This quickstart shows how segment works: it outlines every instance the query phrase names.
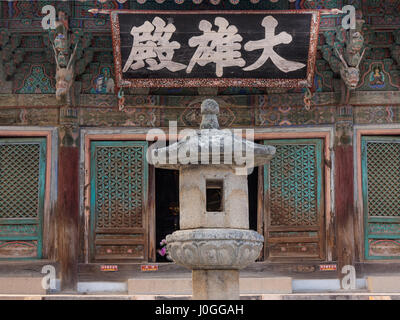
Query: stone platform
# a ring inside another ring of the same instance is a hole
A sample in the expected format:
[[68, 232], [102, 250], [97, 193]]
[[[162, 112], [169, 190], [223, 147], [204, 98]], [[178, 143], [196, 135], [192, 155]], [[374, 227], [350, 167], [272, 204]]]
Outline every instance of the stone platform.
[[[240, 294], [240, 300], [400, 300], [400, 294], [387, 293], [375, 294], [360, 292], [353, 292], [349, 293], [322, 293], [300, 294], [274, 294], [252, 295]], [[56, 294], [52, 295], [0, 295], [0, 300], [188, 300], [192, 297], [188, 295], [139, 295], [117, 294], [76, 295], [69, 294], [69, 295]]]
[[[192, 285], [191, 278], [178, 278], [164, 279], [151, 278], [147, 279], [128, 279], [128, 295], [163, 295], [167, 294], [180, 295], [192, 295]], [[253, 277], [241, 277], [239, 280], [239, 288], [241, 294], [268, 294], [272, 293], [279, 294], [292, 293], [292, 279], [288, 277], [259, 278]]]
[[46, 290], [42, 286], [42, 277], [0, 277], [0, 294], [17, 294], [40, 295], [46, 295]]
[[369, 292], [379, 293], [388, 292], [396, 293], [400, 293], [400, 276], [370, 276], [368, 277], [367, 278], [367, 287]]

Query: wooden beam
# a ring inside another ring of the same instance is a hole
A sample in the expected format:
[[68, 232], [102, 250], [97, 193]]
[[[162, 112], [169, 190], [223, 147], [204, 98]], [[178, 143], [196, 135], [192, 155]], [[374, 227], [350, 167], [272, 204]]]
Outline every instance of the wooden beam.
[[79, 149], [76, 147], [71, 147], [61, 146], [59, 151], [58, 182], [58, 223], [57, 227], [58, 231], [58, 258], [60, 266], [61, 290], [75, 292], [77, 289], [78, 276], [79, 236], [78, 228], [79, 210]]
[[[257, 232], [262, 235], [264, 236], [264, 174], [264, 168], [265, 167], [262, 166], [258, 167], [258, 186], [257, 184], [258, 189], [257, 196]], [[263, 248], [258, 259], [259, 261], [263, 261], [264, 260], [264, 256], [265, 238]]]
[[337, 251], [338, 271], [339, 279], [343, 276], [341, 272], [342, 267], [346, 265], [354, 265], [355, 259], [354, 228], [354, 179], [353, 172], [354, 168], [353, 159], [353, 149], [352, 145], [341, 145], [335, 147], [335, 185], [336, 221], [336, 241]]
[[149, 262], [156, 262], [156, 220], [155, 205], [156, 207], [155, 200], [155, 168], [153, 165], [149, 165], [148, 180], [148, 191], [147, 208], [146, 213], [148, 217], [148, 237], [149, 235], [148, 242], [148, 251], [149, 249], [148, 256]]
[[[62, 107], [56, 99], [54, 94], [13, 94], [0, 94], [0, 109], [5, 108], [38, 108], [43, 109]], [[355, 106], [388, 105], [392, 106], [399, 105], [400, 91], [356, 91], [351, 94], [349, 103]], [[316, 106], [338, 105], [340, 101], [340, 92], [320, 92], [314, 94], [313, 101]], [[182, 110], [186, 108], [186, 104], [176, 105], [174, 96], [159, 96], [163, 98], [158, 99], [152, 107], [155, 108], [160, 107], [164, 110], [170, 108], [182, 108]], [[248, 100], [239, 95], [231, 96], [218, 96], [217, 98], [225, 101], [233, 108], [248, 107]], [[300, 93], [286, 93], [285, 107], [298, 107], [303, 105], [304, 94]], [[94, 94], [81, 94], [79, 97], [78, 106], [99, 108], [93, 101], [98, 101], [99, 97]], [[280, 94], [271, 94], [267, 96], [263, 95], [266, 100], [266, 107], [270, 107], [277, 106], [280, 100]], [[118, 100], [116, 95], [107, 95], [101, 98], [103, 103], [110, 107], [118, 108]], [[135, 95], [125, 95], [127, 106], [136, 106], [135, 99]], [[191, 101], [199, 98], [196, 96], [182, 96], [181, 99]], [[253, 95], [253, 101], [257, 101], [257, 95]], [[143, 101], [147, 101], [146, 99], [147, 95], [143, 95]], [[139, 109], [146, 105], [137, 105]], [[232, 101], [237, 101], [233, 105]], [[256, 107], [256, 103], [251, 106]]]
[[[269, 195], [269, 190], [265, 190], [265, 188], [263, 188], [263, 234], [264, 238], [263, 255], [264, 260], [266, 260], [269, 258], [269, 254], [268, 247], [266, 244], [266, 240], [268, 239], [269, 225], [268, 227], [269, 221], [269, 209], [270, 211], [269, 204], [269, 200], [270, 202]], [[264, 167], [262, 171], [264, 172]]]

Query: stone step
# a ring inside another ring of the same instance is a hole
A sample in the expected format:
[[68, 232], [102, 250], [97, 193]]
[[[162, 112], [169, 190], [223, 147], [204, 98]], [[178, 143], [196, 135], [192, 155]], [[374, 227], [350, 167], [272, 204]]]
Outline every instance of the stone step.
[[[165, 279], [157, 278], [139, 279], [129, 279], [127, 282], [128, 294], [131, 295], [192, 295], [192, 282], [191, 278], [179, 278]], [[253, 277], [242, 277], [239, 282], [240, 292], [242, 294], [268, 294], [272, 293], [277, 294], [292, 293], [292, 278], [288, 277], [275, 277], [267, 278], [263, 277], [259, 278]]]
[[[82, 282], [78, 283], [79, 293], [88, 294], [93, 294], [97, 292], [103, 292], [104, 294], [113, 295], [117, 294], [131, 296], [179, 296], [183, 297], [192, 295], [192, 286], [190, 277], [174, 277], [168, 278], [163, 277], [143, 278], [138, 278], [130, 279], [126, 282]], [[270, 277], [246, 276], [240, 278], [240, 289], [241, 295], [266, 295], [270, 294], [281, 295], [294, 293], [299, 294], [308, 295], [312, 293], [323, 292], [330, 294], [337, 292], [341, 292], [340, 287], [339, 280], [331, 279], [306, 279], [298, 280], [287, 277]], [[46, 291], [42, 286], [42, 277], [3, 277], [0, 277], [0, 295], [45, 295]], [[400, 276], [369, 276], [365, 279], [357, 279], [357, 292], [364, 292], [367, 294], [378, 294], [383, 293], [387, 294], [400, 293]], [[55, 293], [59, 292], [59, 289], [46, 293]]]
[[[138, 295], [116, 294], [105, 294], [87, 294], [83, 295], [75, 294], [31, 295], [19, 295], [13, 294], [4, 295], [0, 294], [0, 300], [191, 300], [191, 295]], [[241, 300], [400, 300], [400, 294], [386, 293], [376, 294], [356, 292], [352, 292], [350, 293], [321, 293], [299, 294], [274, 294], [246, 295], [242, 294], [240, 297]]]
[[0, 294], [18, 294], [33, 295], [37, 294], [38, 295], [42, 295], [46, 294], [46, 289], [43, 288], [42, 283], [42, 277], [0, 277]]
[[369, 292], [378, 293], [387, 292], [396, 293], [400, 293], [400, 276], [368, 276], [366, 281], [367, 283], [367, 288]]

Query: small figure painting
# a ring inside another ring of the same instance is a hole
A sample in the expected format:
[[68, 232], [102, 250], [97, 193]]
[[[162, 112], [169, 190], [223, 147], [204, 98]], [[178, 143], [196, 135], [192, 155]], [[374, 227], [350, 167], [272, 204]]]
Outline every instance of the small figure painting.
[[382, 88], [385, 86], [385, 76], [381, 69], [382, 68], [378, 65], [377, 65], [373, 67], [373, 71], [370, 74], [369, 80], [370, 82], [369, 84], [371, 88], [377, 89]]
[[314, 80], [315, 92], [322, 92], [323, 90], [323, 78], [317, 74], [316, 73]]
[[114, 93], [114, 89], [115, 85], [113, 78], [111, 76], [111, 71], [109, 67], [105, 67], [101, 69], [101, 72], [99, 76], [95, 79], [94, 88], [91, 89], [91, 93], [100, 94]]

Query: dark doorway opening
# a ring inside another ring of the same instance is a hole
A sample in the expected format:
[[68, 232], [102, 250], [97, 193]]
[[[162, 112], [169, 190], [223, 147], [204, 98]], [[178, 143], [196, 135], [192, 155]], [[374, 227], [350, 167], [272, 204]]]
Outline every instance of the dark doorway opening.
[[257, 216], [258, 194], [258, 174], [259, 170], [258, 167], [255, 167], [250, 175], [248, 175], [248, 190], [249, 212], [249, 226], [251, 230], [257, 231]]
[[168, 235], [179, 229], [179, 171], [173, 170], [160, 169], [156, 168], [155, 171], [156, 210], [156, 262], [169, 262], [162, 248], [164, 246], [159, 243]]

